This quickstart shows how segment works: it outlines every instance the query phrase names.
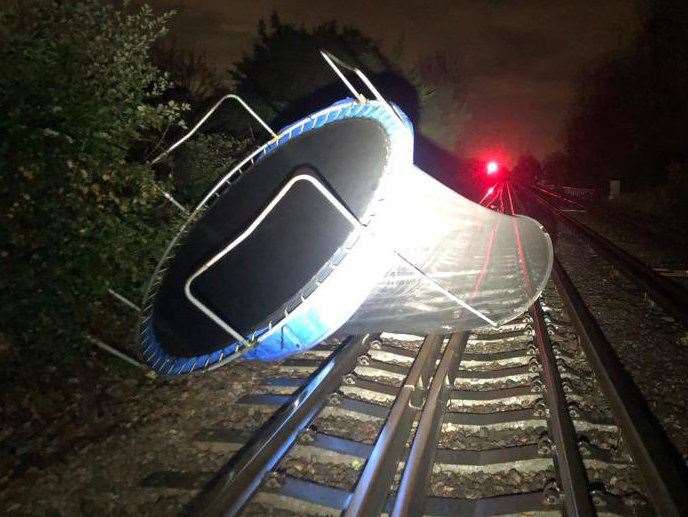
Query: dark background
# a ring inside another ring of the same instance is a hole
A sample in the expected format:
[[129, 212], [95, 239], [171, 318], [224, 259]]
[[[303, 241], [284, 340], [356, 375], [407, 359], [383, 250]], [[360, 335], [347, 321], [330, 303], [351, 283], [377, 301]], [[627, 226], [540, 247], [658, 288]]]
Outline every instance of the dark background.
[[575, 97], [575, 83], [582, 70], [590, 68], [629, 45], [640, 29], [642, 8], [633, 0], [593, 1], [509, 1], [443, 0], [434, 2], [389, 0], [374, 2], [363, 0], [341, 1], [325, 0], [317, 2], [301, 1], [153, 0], [152, 5], [159, 9], [174, 9], [179, 12], [172, 23], [172, 30], [182, 47], [206, 53], [209, 62], [220, 71], [226, 71], [243, 54], [251, 50], [258, 21], [276, 11], [283, 22], [310, 28], [331, 20], [355, 27], [378, 43], [382, 51], [409, 69], [427, 67], [440, 51], [451, 66], [457, 67], [461, 98], [460, 109], [453, 107], [451, 114], [441, 107], [430, 110], [422, 120], [421, 131], [446, 150], [459, 151], [464, 156], [486, 159], [495, 156], [511, 168], [519, 155], [530, 151], [541, 158], [560, 147], [565, 121], [562, 117]]

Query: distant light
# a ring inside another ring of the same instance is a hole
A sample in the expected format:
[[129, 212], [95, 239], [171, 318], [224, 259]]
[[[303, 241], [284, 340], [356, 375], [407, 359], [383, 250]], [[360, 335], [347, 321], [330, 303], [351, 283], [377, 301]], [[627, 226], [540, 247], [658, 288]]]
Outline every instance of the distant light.
[[487, 191], [487, 195], [489, 195], [493, 194], [494, 190], [494, 186], [490, 187]]
[[497, 162], [495, 161], [489, 161], [486, 167], [487, 174], [490, 175], [494, 174], [499, 170], [499, 166]]

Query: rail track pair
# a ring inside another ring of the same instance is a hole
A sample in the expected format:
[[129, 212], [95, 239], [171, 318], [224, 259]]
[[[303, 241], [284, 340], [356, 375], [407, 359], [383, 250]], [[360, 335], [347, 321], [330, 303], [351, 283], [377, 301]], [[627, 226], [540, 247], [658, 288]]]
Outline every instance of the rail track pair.
[[[624, 515], [680, 515], [688, 513], [688, 487], [685, 464], [666, 436], [565, 271], [555, 257], [552, 284], [524, 317], [494, 330], [414, 337], [383, 334], [347, 337], [339, 341], [329, 341], [282, 364], [285, 375], [266, 381], [260, 392], [239, 401], [261, 413], [254, 430], [219, 428], [201, 430], [196, 440], [221, 444], [231, 457], [219, 472], [154, 472], [146, 479], [145, 486], [186, 488], [198, 491], [186, 511], [199, 515], [274, 514], [417, 515], [488, 515], [527, 512], [560, 512], [575, 516], [605, 513]], [[520, 198], [539, 203], [559, 220], [580, 232], [612, 260], [644, 287], [675, 316], [686, 315], [680, 289], [667, 288], [611, 244], [563, 214], [534, 192], [519, 192]], [[518, 200], [512, 186], [504, 183], [497, 195], [502, 210], [512, 212]]]

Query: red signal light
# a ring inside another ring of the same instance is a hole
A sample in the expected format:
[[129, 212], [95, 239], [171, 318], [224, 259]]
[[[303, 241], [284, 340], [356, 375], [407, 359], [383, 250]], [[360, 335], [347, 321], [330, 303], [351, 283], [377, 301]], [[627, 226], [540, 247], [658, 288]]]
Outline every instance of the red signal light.
[[499, 169], [499, 164], [495, 161], [492, 161], [488, 162], [486, 167], [486, 171], [488, 175], [492, 175], [496, 173]]

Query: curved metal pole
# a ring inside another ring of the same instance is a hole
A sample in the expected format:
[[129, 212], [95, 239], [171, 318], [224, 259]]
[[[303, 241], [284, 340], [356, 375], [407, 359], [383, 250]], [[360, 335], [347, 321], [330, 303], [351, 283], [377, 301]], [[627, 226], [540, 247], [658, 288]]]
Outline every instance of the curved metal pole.
[[363, 72], [358, 68], [348, 64], [327, 51], [321, 50], [320, 53], [323, 58], [352, 93], [360, 103], [364, 103], [367, 99], [361, 93], [356, 90], [350, 82], [346, 78], [339, 67], [341, 67], [354, 72], [359, 79], [366, 85], [375, 98], [381, 103], [396, 117], [403, 121], [400, 116], [392, 107]]
[[338, 64], [348, 69], [353, 69], [335, 56], [325, 51], [321, 50], [320, 53], [323, 58], [347, 87], [358, 101], [362, 103], [366, 101], [366, 98], [354, 88], [350, 81], [346, 78], [337, 65]]
[[270, 127], [245, 101], [235, 94], [228, 94], [219, 99], [215, 104], [194, 126], [191, 130], [173, 144], [166, 150], [161, 153], [153, 160], [149, 163], [152, 165], [156, 163], [165, 156], [188, 140], [225, 101], [229, 99], [237, 101], [253, 118], [257, 120], [272, 137], [276, 139], [277, 135]]
[[[189, 139], [207, 120], [226, 100], [231, 99], [236, 101], [256, 120], [272, 135], [273, 139], [277, 139], [277, 135], [266, 123], [245, 101], [235, 94], [227, 94], [217, 101], [213, 107], [195, 124], [193, 128], [173, 144], [166, 150], [162, 152], [154, 159], [150, 163], [150, 165], [155, 164]], [[154, 184], [155, 188], [160, 191], [167, 200], [168, 200], [187, 216], [191, 213], [170, 194], [156, 184]]]

